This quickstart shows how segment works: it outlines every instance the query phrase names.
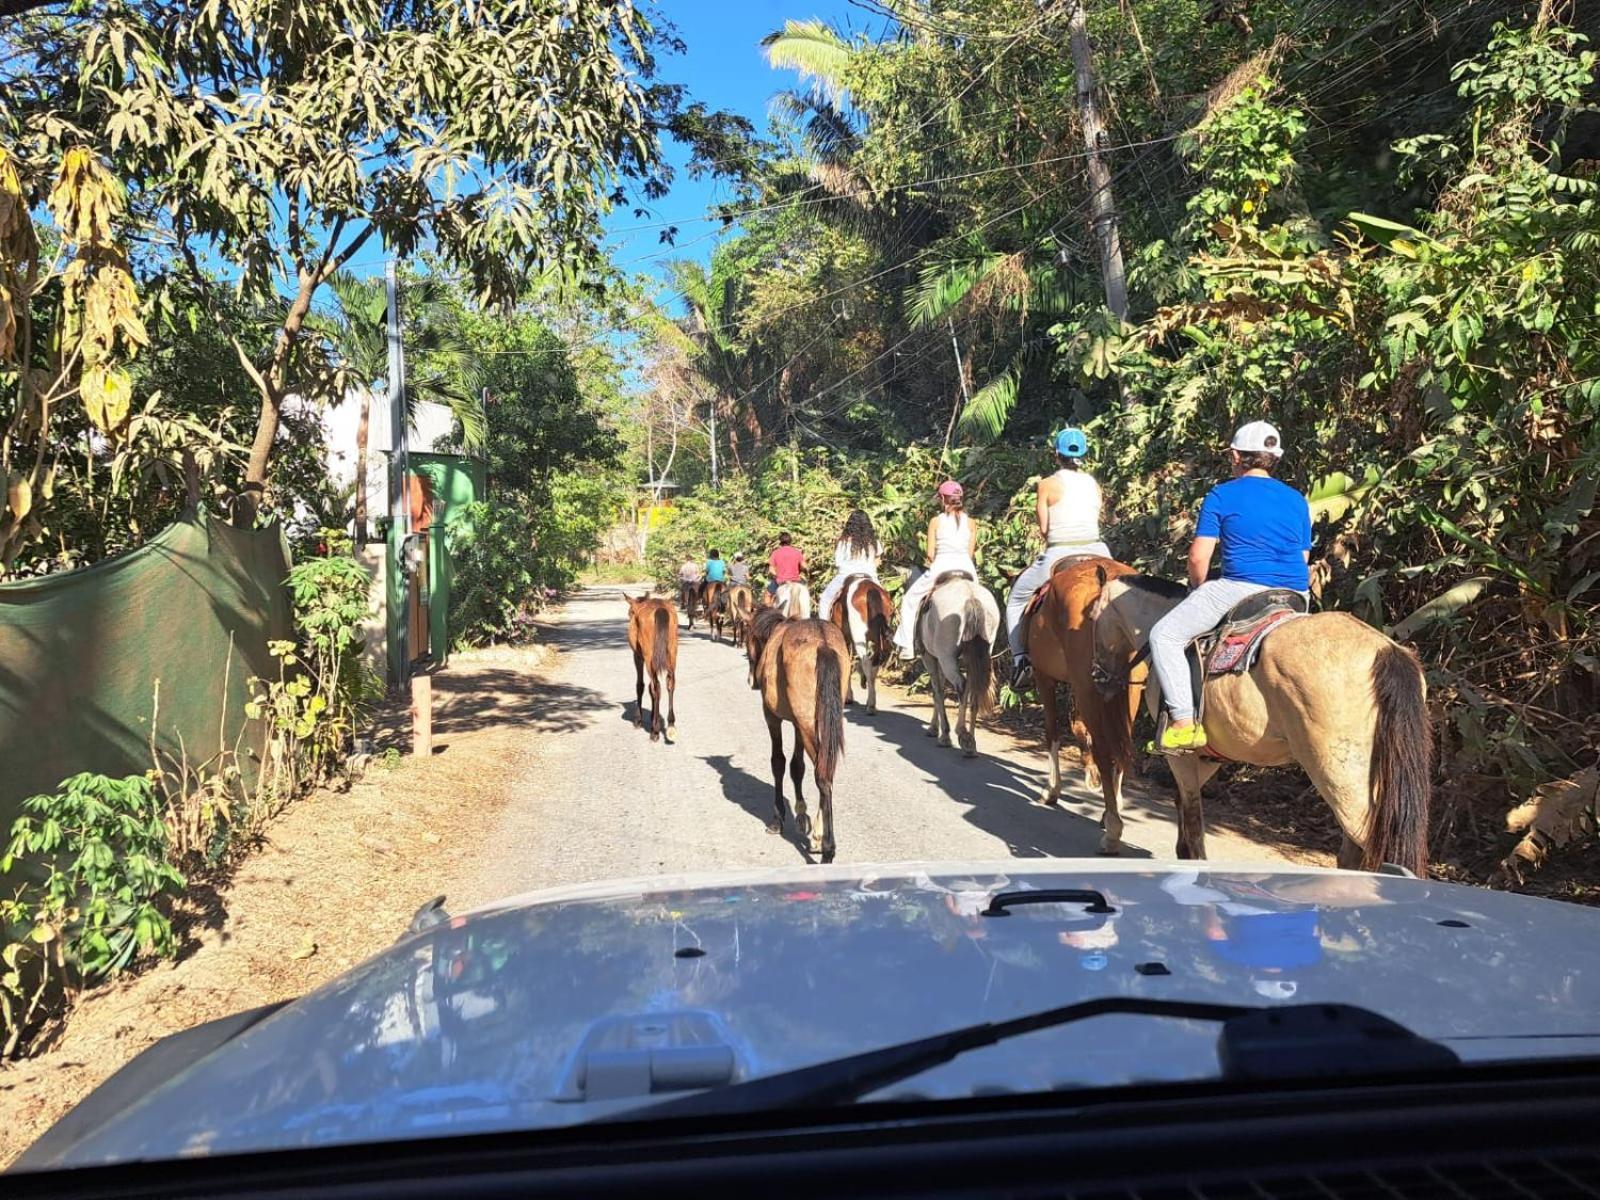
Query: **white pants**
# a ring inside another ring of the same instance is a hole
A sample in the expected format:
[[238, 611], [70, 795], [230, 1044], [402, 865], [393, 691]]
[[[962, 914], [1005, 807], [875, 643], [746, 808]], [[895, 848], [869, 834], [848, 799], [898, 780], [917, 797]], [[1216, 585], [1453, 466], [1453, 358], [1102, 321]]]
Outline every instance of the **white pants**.
[[875, 571], [858, 568], [852, 568], [847, 571], [842, 571], [836, 574], [823, 590], [819, 599], [819, 607], [817, 611], [819, 618], [826, 621], [830, 620], [834, 603], [848, 578], [859, 576], [877, 580]]
[[911, 581], [902, 596], [900, 618], [893, 640], [904, 659], [914, 656], [915, 630], [923, 601], [931, 590], [939, 576], [949, 571], [958, 570], [969, 572], [975, 580], [979, 577], [971, 556], [941, 556]]
[[1111, 557], [1108, 547], [1102, 542], [1048, 546], [1014, 581], [1007, 601], [1005, 613], [1010, 650], [1014, 660], [1023, 654], [1021, 618], [1023, 611], [1039, 588], [1049, 581], [1052, 566], [1063, 558], [1073, 555], [1092, 554], [1107, 558]]

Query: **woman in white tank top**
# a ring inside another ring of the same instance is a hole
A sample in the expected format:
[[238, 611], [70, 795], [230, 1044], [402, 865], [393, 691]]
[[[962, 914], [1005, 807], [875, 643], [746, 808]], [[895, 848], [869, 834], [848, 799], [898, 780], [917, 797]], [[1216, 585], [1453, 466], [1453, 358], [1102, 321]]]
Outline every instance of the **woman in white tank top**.
[[1080, 430], [1069, 428], [1058, 433], [1054, 441], [1058, 470], [1040, 481], [1036, 497], [1036, 512], [1040, 533], [1046, 545], [1043, 551], [1015, 580], [1005, 608], [1008, 634], [1013, 661], [1013, 689], [1022, 686], [1030, 666], [1023, 645], [1022, 613], [1037, 590], [1049, 580], [1051, 570], [1061, 558], [1085, 553], [1110, 558], [1110, 551], [1100, 536], [1099, 523], [1102, 505], [1101, 489], [1094, 477], [1078, 465], [1088, 450], [1087, 438]]
[[964, 570], [977, 579], [975, 556], [978, 526], [964, 511], [964, 491], [958, 482], [951, 480], [939, 486], [941, 512], [929, 524], [926, 535], [927, 567], [907, 588], [902, 597], [900, 619], [894, 639], [902, 658], [908, 660], [914, 657], [914, 635], [916, 622], [923, 601], [940, 575], [952, 570]]

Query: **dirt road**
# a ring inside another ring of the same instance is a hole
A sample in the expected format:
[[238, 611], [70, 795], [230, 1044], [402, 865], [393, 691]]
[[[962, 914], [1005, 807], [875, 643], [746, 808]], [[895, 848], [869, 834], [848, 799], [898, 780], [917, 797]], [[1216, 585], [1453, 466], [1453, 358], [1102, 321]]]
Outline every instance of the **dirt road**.
[[[626, 607], [620, 589], [587, 590], [569, 602], [547, 634], [560, 651], [536, 710], [524, 714], [534, 740], [524, 771], [495, 828], [483, 838], [483, 860], [443, 886], [455, 909], [538, 887], [665, 872], [805, 863], [797, 842], [765, 832], [772, 805], [768, 736], [757, 696], [748, 689], [743, 652], [696, 629], [680, 637], [676, 742], [651, 744], [631, 723], [635, 676], [625, 638]], [[978, 759], [967, 759], [924, 736], [929, 701], [879, 688], [879, 712], [869, 717], [860, 705], [848, 709], [844, 756], [835, 791], [838, 862], [1093, 855], [1099, 844], [1100, 799], [1073, 769], [1061, 806], [1050, 810], [1033, 802], [1045, 783], [1045, 761], [1036, 744], [980, 729]], [[1126, 855], [1170, 857], [1176, 837], [1172, 804], [1164, 792], [1135, 789], [1125, 798]], [[1208, 851], [1215, 861], [1282, 861], [1282, 854], [1224, 830], [1208, 831]]]

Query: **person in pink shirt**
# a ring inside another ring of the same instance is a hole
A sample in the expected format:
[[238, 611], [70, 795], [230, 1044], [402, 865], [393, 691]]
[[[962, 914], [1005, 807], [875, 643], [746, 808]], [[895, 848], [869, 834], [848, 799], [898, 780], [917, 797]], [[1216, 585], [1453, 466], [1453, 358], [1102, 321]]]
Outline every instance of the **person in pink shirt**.
[[769, 559], [770, 578], [767, 585], [768, 594], [775, 596], [778, 586], [782, 584], [800, 582], [805, 565], [805, 557], [802, 551], [793, 545], [791, 536], [787, 531], [779, 534], [779, 546], [772, 553]]

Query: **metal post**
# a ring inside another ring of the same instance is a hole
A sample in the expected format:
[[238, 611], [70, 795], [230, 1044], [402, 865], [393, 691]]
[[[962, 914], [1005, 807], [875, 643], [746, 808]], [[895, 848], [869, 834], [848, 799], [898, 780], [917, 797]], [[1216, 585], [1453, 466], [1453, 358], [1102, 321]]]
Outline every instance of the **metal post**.
[[1074, 0], [1069, 23], [1069, 40], [1076, 76], [1076, 90], [1087, 153], [1087, 167], [1091, 187], [1090, 202], [1108, 308], [1120, 319], [1126, 320], [1128, 311], [1126, 284], [1112, 184], [1112, 174], [1102, 152], [1104, 125], [1099, 109], [1090, 41], [1088, 35], [1084, 0]]
[[[388, 400], [391, 422], [390, 492], [390, 512], [392, 529], [398, 533], [397, 567], [404, 573], [406, 552], [411, 531], [409, 498], [407, 490], [408, 458], [408, 423], [404, 394], [404, 366], [396, 263], [392, 259], [386, 265], [388, 380]], [[411, 617], [409, 584], [404, 584], [400, 589], [398, 684], [403, 687], [409, 679], [412, 654], [409, 643]]]
[[710, 402], [709, 411], [709, 430], [711, 482], [714, 489], [718, 486], [718, 466], [716, 432], [716, 399], [714, 395]]

